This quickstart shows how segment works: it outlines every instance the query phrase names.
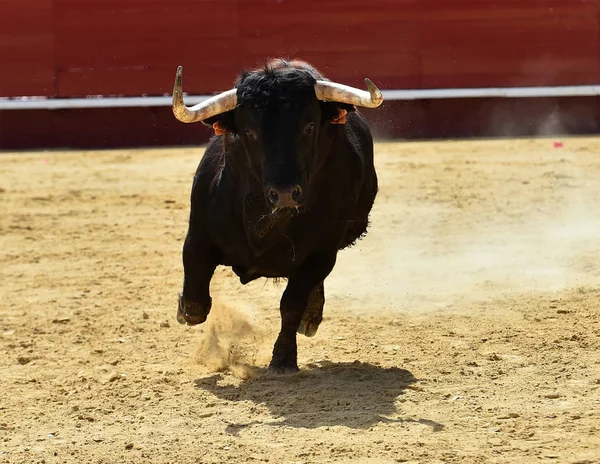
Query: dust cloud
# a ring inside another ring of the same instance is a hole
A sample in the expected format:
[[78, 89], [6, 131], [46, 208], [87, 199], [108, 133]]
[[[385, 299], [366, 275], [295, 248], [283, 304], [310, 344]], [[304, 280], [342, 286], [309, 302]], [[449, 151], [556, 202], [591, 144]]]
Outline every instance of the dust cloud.
[[[600, 286], [600, 183], [586, 176], [583, 168], [574, 167], [558, 173], [542, 165], [539, 174], [555, 176], [560, 185], [555, 203], [549, 199], [520, 216], [509, 208], [495, 216], [482, 216], [474, 219], [475, 213], [467, 208], [461, 209], [443, 202], [420, 203], [417, 207], [402, 207], [402, 199], [385, 198], [386, 184], [383, 176], [382, 197], [373, 210], [371, 228], [367, 237], [354, 248], [340, 253], [336, 268], [328, 280], [326, 290], [338, 306], [357, 299], [364, 302], [364, 307], [372, 307], [375, 300], [382, 311], [425, 311], [443, 309], [465, 301], [494, 300], [528, 292], [556, 292], [580, 286]], [[391, 220], [399, 225], [396, 234], [382, 231], [376, 224]], [[532, 202], [525, 188], [510, 199], [514, 203]], [[569, 152], [561, 152], [562, 162]]]
[[269, 335], [261, 330], [252, 320], [252, 308], [238, 303], [219, 301], [215, 300], [210, 314], [200, 336], [200, 341], [194, 359], [196, 363], [202, 366], [209, 372], [229, 371], [239, 379], [246, 380], [258, 376], [259, 372], [255, 366], [265, 364], [268, 360], [268, 355], [265, 350]]

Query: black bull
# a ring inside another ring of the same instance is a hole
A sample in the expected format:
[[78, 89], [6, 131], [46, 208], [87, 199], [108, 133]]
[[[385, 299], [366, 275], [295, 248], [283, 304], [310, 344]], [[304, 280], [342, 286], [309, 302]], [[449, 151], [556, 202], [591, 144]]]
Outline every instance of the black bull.
[[241, 74], [236, 84], [237, 100], [235, 108], [201, 121], [213, 126], [219, 135], [211, 139], [197, 169], [192, 185], [189, 227], [183, 248], [184, 284], [179, 300], [177, 320], [194, 326], [205, 321], [213, 304], [208, 287], [217, 265], [231, 266], [243, 285], [260, 277], [288, 279], [280, 303], [281, 329], [274, 347], [269, 369], [275, 372], [298, 371], [296, 333], [313, 336], [321, 323], [324, 303], [324, 281], [334, 267], [338, 251], [351, 245], [366, 234], [371, 210], [378, 190], [378, 182], [373, 162], [373, 140], [367, 122], [351, 103], [317, 100], [314, 87], [316, 81], [324, 78], [307, 63], [276, 60], [262, 69]]

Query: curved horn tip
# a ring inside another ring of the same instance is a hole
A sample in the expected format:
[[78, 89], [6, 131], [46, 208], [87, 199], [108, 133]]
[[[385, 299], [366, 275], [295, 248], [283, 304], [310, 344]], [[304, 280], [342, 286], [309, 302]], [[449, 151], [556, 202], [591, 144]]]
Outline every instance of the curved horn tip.
[[373, 101], [378, 103], [377, 107], [378, 106], [383, 102], [383, 95], [381, 92], [370, 79], [366, 78], [365, 79], [365, 83], [371, 96]]
[[178, 82], [182, 82], [183, 68], [183, 66], [179, 66], [177, 69], [176, 76], [176, 81]]
[[177, 70], [175, 79], [174, 83], [172, 99], [172, 110], [176, 118], [180, 121], [184, 122], [188, 122], [185, 117], [185, 108], [183, 100], [183, 96], [182, 75], [183, 67], [179, 66]]

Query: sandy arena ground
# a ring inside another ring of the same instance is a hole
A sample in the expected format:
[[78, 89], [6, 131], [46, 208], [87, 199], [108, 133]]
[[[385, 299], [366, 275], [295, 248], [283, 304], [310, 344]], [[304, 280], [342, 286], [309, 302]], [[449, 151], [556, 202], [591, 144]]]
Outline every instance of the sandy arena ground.
[[375, 146], [380, 185], [369, 235], [354, 248], [341, 252], [335, 271], [326, 282], [325, 320], [315, 338], [299, 338], [300, 375], [273, 378], [263, 375], [279, 326], [278, 301], [284, 286], [263, 280], [242, 287], [227, 269], [219, 268], [213, 281], [214, 308], [205, 326], [185, 327], [175, 323], [176, 297], [182, 283], [181, 248], [187, 225], [191, 178], [202, 152], [200, 148], [89, 152], [5, 153], [0, 155], [0, 463], [395, 463], [600, 463], [600, 138], [566, 138], [562, 148], [554, 148], [552, 139], [422, 143], [381, 143]]

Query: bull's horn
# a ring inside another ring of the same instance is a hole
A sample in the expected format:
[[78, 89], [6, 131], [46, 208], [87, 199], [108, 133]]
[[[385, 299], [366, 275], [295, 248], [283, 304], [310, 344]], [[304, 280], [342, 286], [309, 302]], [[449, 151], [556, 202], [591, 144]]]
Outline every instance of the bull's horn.
[[315, 85], [315, 92], [318, 99], [350, 104], [363, 107], [374, 108], [380, 106], [383, 101], [383, 96], [379, 89], [368, 79], [365, 79], [365, 83], [368, 89], [368, 92], [355, 88], [334, 82], [318, 80]]
[[237, 91], [235, 88], [212, 97], [190, 108], [186, 107], [184, 103], [183, 96], [182, 79], [183, 67], [179, 66], [177, 70], [174, 86], [172, 105], [173, 112], [176, 118], [181, 122], [190, 123], [198, 122], [234, 109], [237, 104]]

